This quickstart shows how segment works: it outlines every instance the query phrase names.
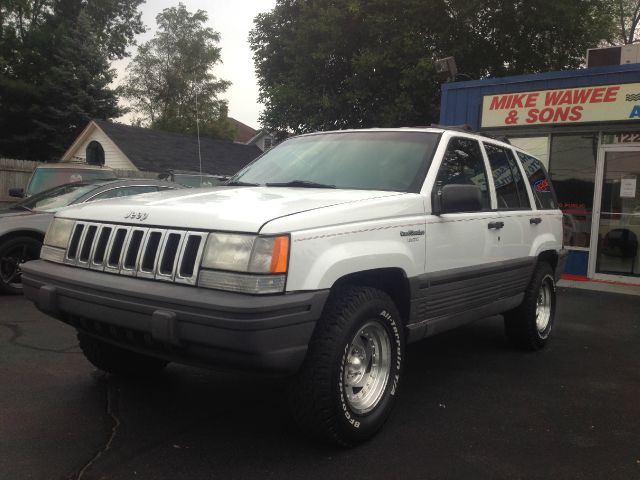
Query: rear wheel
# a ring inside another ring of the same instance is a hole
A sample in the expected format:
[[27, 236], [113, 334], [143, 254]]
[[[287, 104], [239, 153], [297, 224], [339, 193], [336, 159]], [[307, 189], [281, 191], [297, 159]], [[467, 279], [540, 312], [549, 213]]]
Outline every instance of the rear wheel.
[[34, 238], [25, 236], [9, 238], [0, 245], [0, 291], [5, 293], [16, 294], [21, 294], [23, 289], [22, 282], [22, 273], [21, 266], [28, 261], [38, 259], [40, 254], [41, 242]]
[[526, 290], [524, 299], [520, 306], [504, 314], [506, 335], [517, 347], [528, 350], [539, 350], [545, 346], [550, 336], [554, 324], [556, 301], [555, 283], [552, 268], [548, 263], [542, 262], [537, 265], [530, 283]]
[[168, 363], [164, 360], [130, 351], [102, 341], [84, 333], [78, 333], [79, 345], [85, 356], [95, 367], [106, 372], [123, 376], [142, 376], [157, 373], [163, 369]]
[[402, 368], [404, 341], [399, 313], [393, 302], [385, 292], [367, 287], [349, 286], [333, 293], [316, 328], [303, 366], [290, 387], [290, 398], [294, 417], [301, 428], [319, 439], [343, 446], [351, 446], [364, 441], [373, 436], [384, 424], [394, 404]]

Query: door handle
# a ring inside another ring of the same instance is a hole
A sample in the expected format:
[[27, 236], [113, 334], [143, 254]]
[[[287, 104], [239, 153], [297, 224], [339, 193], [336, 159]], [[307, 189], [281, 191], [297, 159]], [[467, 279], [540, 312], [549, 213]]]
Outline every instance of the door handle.
[[500, 229], [504, 227], [504, 222], [500, 221], [494, 221], [496, 222], [491, 222], [488, 224], [488, 228], [491, 229]]
[[542, 219], [538, 217], [534, 217], [536, 218], [530, 218], [530, 224], [535, 225], [537, 225], [541, 223], [542, 221]]

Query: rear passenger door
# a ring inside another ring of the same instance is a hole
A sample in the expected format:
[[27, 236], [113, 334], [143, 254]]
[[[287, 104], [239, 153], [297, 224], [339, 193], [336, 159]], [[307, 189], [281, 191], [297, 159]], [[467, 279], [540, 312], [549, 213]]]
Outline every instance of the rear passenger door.
[[494, 258], [504, 261], [528, 260], [534, 236], [535, 224], [534, 215], [521, 169], [510, 148], [488, 142], [482, 142], [489, 163], [495, 195], [495, 209], [499, 217], [495, 227], [490, 229], [493, 236], [492, 249]]

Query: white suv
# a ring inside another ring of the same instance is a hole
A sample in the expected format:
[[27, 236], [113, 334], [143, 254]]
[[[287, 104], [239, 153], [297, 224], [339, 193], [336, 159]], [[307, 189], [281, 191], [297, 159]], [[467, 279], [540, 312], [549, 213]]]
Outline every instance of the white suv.
[[24, 293], [43, 311], [77, 328], [84, 355], [98, 368], [118, 374], [145, 374], [162, 368], [170, 361], [217, 365], [290, 374], [291, 406], [300, 426], [319, 437], [343, 445], [354, 445], [372, 436], [383, 425], [394, 403], [403, 367], [404, 345], [480, 318], [503, 313], [508, 337], [519, 347], [535, 350], [545, 346], [554, 323], [555, 285], [566, 257], [562, 248], [562, 217], [542, 162], [507, 143], [457, 129], [417, 128], [340, 131], [294, 137], [275, 147], [234, 176], [227, 185], [208, 189], [151, 194], [117, 201], [105, 201], [65, 209], [57, 215], [46, 236], [40, 259], [23, 266]]

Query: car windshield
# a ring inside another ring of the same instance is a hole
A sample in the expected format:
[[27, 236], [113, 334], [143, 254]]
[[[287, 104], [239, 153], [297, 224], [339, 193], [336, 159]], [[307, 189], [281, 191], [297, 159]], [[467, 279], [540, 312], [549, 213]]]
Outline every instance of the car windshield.
[[75, 182], [85, 182], [90, 180], [109, 179], [116, 179], [115, 174], [110, 169], [101, 170], [97, 169], [63, 168], [52, 168], [40, 167], [35, 170], [27, 188], [26, 195], [30, 196], [54, 187], [65, 184]]
[[95, 184], [79, 183], [72, 183], [55, 187], [32, 196], [27, 199], [17, 203], [11, 208], [16, 209], [25, 209], [51, 212], [56, 211], [71, 204], [89, 192], [97, 188]]
[[430, 132], [400, 131], [374, 131], [319, 134], [293, 138], [280, 144], [246, 167], [230, 180], [229, 184], [244, 185], [290, 186], [314, 188], [327, 187], [408, 192], [419, 190], [438, 142], [439, 134]]

